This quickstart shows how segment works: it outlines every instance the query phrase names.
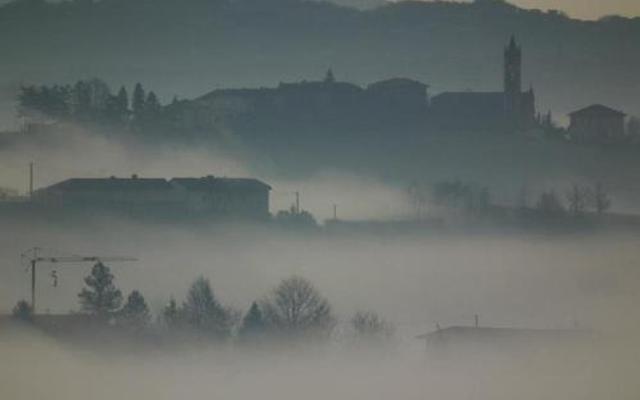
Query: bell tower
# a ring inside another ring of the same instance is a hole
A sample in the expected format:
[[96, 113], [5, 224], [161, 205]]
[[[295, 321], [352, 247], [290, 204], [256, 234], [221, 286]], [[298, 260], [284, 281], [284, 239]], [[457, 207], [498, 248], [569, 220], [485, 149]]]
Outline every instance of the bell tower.
[[522, 93], [522, 54], [521, 47], [517, 44], [514, 36], [512, 35], [509, 43], [504, 52], [504, 88], [505, 110], [507, 118], [516, 123], [520, 120]]

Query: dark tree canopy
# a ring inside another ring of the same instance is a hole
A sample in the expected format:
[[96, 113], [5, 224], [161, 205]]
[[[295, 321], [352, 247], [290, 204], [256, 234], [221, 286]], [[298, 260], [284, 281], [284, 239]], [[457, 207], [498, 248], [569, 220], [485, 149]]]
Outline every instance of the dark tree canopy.
[[122, 293], [114, 284], [114, 277], [109, 268], [99, 261], [92, 269], [91, 274], [84, 279], [86, 286], [78, 295], [83, 310], [95, 316], [104, 318], [113, 315], [120, 308], [122, 301]]

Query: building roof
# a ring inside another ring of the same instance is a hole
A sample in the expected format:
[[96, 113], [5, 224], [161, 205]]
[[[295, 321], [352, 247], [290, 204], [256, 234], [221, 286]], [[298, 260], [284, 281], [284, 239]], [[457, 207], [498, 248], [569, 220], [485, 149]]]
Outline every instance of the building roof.
[[271, 190], [271, 187], [265, 183], [259, 180], [251, 178], [233, 178], [206, 176], [207, 177], [195, 178], [173, 178], [170, 182], [183, 187], [188, 190], [195, 191], [225, 190], [238, 189], [265, 190]]
[[602, 117], [611, 116], [624, 117], [626, 114], [622, 112], [600, 104], [595, 104], [573, 112], [569, 114], [571, 117], [580, 116], [590, 116]]
[[441, 329], [417, 336], [418, 339], [434, 340], [443, 339], [476, 340], [484, 340], [488, 339], [495, 340], [528, 339], [556, 339], [565, 337], [567, 338], [585, 336], [590, 332], [574, 329], [532, 329], [510, 328], [482, 327], [454, 326], [443, 329]]
[[504, 105], [504, 92], [477, 92], [469, 91], [467, 92], [444, 92], [437, 95], [432, 98], [432, 103], [435, 103], [443, 105], [454, 105], [457, 107], [468, 105], [488, 107], [498, 107], [502, 108]]
[[393, 78], [371, 83], [366, 89], [382, 89], [403, 87], [416, 87], [421, 89], [425, 89], [429, 86], [419, 81], [407, 78]]
[[119, 178], [115, 177], [105, 178], [71, 178], [48, 187], [47, 190], [82, 191], [127, 191], [138, 190], [147, 191], [170, 190], [171, 186], [167, 180], [162, 178], [139, 178], [135, 175], [130, 178]]

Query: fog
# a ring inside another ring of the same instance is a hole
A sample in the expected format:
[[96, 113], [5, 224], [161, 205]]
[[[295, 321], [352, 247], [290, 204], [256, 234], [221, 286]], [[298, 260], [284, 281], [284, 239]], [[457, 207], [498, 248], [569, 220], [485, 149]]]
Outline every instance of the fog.
[[[0, 328], [0, 398], [24, 399], [45, 398], [57, 399], [106, 398], [172, 399], [187, 397], [310, 399], [343, 398], [423, 398], [464, 399], [561, 398], [565, 399], [636, 398], [640, 392], [632, 373], [638, 367], [636, 306], [640, 298], [640, 272], [637, 267], [637, 235], [626, 232], [563, 234], [445, 231], [396, 235], [367, 233], [297, 232], [270, 226], [204, 223], [195, 225], [146, 222], [96, 216], [87, 220], [56, 223], [32, 218], [23, 222], [5, 222], [0, 229], [0, 311], [7, 314], [18, 300], [29, 296], [29, 277], [19, 253], [37, 245], [46, 254], [124, 255], [139, 258], [137, 262], [109, 264], [123, 293], [138, 289], [144, 294], [155, 317], [172, 296], [181, 302], [192, 280], [201, 275], [210, 279], [216, 294], [224, 304], [244, 314], [252, 301], [263, 298], [279, 281], [293, 275], [306, 277], [329, 299], [340, 326], [346, 325], [356, 310], [374, 310], [394, 324], [397, 332], [388, 349], [354, 349], [338, 337], [325, 347], [272, 348], [254, 352], [219, 344], [176, 350], [133, 351], [78, 347], [33, 331]], [[133, 173], [151, 177], [196, 176], [256, 176], [273, 185], [272, 212], [288, 207], [294, 200], [294, 190], [302, 193], [302, 205], [321, 219], [330, 217], [334, 202], [342, 219], [391, 219], [407, 216], [410, 211], [403, 187], [346, 171], [324, 169], [302, 180], [285, 179], [244, 151], [221, 154], [210, 148], [146, 147], [69, 131], [64, 138], [35, 145], [27, 141], [2, 154], [3, 186], [25, 188], [27, 161], [34, 160], [39, 187], [73, 176], [127, 176]], [[439, 327], [472, 326], [477, 314], [481, 326], [585, 331], [599, 338], [592, 342], [552, 348], [546, 352], [524, 351], [502, 358], [482, 346], [458, 359], [442, 362], [424, 352], [424, 343], [414, 337]], [[54, 314], [79, 311], [78, 295], [91, 264], [40, 265], [37, 285], [39, 311]], [[60, 281], [55, 288], [49, 274], [56, 269]]]

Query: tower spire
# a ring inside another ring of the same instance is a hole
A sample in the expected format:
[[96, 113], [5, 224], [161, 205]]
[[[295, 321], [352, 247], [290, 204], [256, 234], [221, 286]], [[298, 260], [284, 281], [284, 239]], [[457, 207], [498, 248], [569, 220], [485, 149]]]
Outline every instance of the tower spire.
[[516, 42], [515, 35], [511, 35], [510, 41], [504, 52], [504, 92], [505, 110], [506, 116], [512, 125], [517, 125], [522, 111], [522, 54], [521, 49]]

